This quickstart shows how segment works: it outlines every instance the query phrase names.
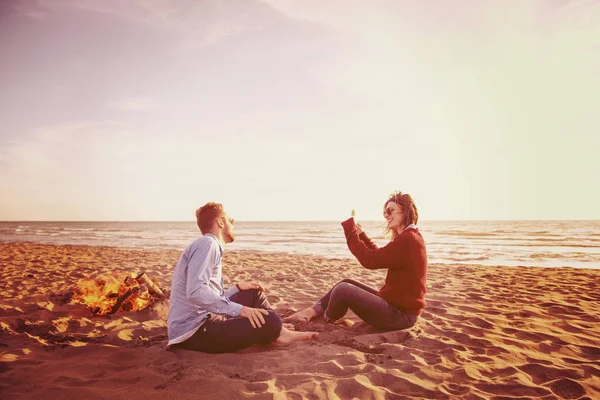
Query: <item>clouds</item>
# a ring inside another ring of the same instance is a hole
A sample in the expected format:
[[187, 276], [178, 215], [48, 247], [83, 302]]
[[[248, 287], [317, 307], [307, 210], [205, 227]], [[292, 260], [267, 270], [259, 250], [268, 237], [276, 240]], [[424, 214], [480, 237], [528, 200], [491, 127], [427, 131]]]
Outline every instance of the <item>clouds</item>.
[[145, 111], [152, 110], [157, 108], [157, 103], [156, 99], [150, 98], [130, 98], [118, 101], [112, 101], [107, 103], [108, 107], [123, 111]]
[[[402, 189], [418, 198], [423, 219], [566, 218], [576, 214], [557, 214], [559, 201], [546, 201], [557, 185], [590, 201], [577, 209], [593, 217], [600, 194], [588, 183], [600, 173], [594, 160], [600, 122], [594, 107], [600, 100], [598, 29], [600, 15], [594, 2], [482, 2], [424, 3], [388, 1], [365, 2], [307, 1], [41, 1], [16, 3], [0, 42], [4, 57], [0, 72], [0, 176], [12, 193], [0, 209], [0, 218], [32, 219], [19, 204], [26, 200], [35, 210], [49, 205], [63, 211], [56, 218], [85, 218], [91, 206], [97, 219], [183, 219], [203, 201], [218, 200], [230, 204], [239, 219], [335, 219], [357, 206], [365, 218], [380, 218], [379, 201], [394, 189]], [[376, 203], [372, 215], [365, 209]]]
[[175, 51], [188, 51], [216, 44], [225, 38], [274, 24], [283, 19], [280, 13], [253, 0], [235, 1], [200, 1], [186, 0], [173, 1], [161, 0], [134, 0], [130, 1], [108, 0], [38, 0], [17, 2], [14, 8], [20, 14], [36, 20], [67, 12], [74, 12], [103, 15], [118, 19], [122, 19], [154, 29], [168, 31], [178, 36], [178, 46]]
[[[173, 147], [171, 142], [160, 138], [144, 137], [134, 128], [112, 121], [75, 123], [37, 129], [27, 139], [13, 142], [3, 147], [0, 179], [3, 183], [5, 207], [2, 212], [4, 217], [14, 215], [40, 220], [89, 219], [151, 219], [153, 215], [160, 217], [160, 212], [151, 212], [149, 204], [164, 201], [173, 193], [174, 185], [181, 184], [182, 171], [177, 169], [188, 167], [193, 163], [193, 150], [189, 147]], [[28, 212], [23, 216], [23, 208]], [[180, 159], [190, 161], [181, 163]]]
[[50, 127], [44, 127], [35, 129], [27, 136], [9, 141], [2, 146], [4, 182], [17, 186], [24, 181], [38, 181], [46, 185], [54, 185], [56, 180], [48, 178], [52, 176], [64, 176], [68, 179], [76, 173], [81, 172], [84, 164], [93, 163], [95, 156], [103, 153], [102, 148], [114, 148], [118, 149], [123, 142], [126, 132], [120, 123], [109, 121], [101, 122], [85, 121]]

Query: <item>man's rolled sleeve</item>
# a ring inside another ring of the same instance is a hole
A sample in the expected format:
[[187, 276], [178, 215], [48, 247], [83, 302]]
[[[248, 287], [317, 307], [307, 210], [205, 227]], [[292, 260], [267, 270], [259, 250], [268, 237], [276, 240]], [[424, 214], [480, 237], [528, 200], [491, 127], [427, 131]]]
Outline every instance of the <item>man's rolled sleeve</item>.
[[230, 302], [230, 306], [227, 313], [226, 314], [232, 317], [236, 317], [240, 315], [243, 307], [241, 304]]
[[238, 285], [234, 285], [226, 290], [224, 293], [224, 295], [228, 298], [229, 298], [240, 291], [237, 286]]

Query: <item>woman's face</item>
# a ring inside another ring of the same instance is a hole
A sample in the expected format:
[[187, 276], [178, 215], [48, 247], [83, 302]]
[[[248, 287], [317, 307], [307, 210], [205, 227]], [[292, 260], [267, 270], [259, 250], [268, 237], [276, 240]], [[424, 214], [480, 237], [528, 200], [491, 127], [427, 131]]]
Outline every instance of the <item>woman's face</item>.
[[404, 214], [400, 206], [394, 202], [390, 200], [384, 207], [383, 215], [387, 222], [388, 229], [393, 230], [398, 230], [403, 229], [402, 223], [404, 218]]

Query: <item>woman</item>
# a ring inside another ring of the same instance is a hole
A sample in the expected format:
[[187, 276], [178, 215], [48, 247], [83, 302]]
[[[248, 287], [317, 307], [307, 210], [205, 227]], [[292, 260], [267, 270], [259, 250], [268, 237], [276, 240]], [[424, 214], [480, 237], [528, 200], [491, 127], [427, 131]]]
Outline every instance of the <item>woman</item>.
[[379, 249], [362, 230], [361, 224], [356, 224], [353, 216], [342, 223], [349, 249], [364, 268], [371, 269], [388, 269], [384, 286], [378, 291], [353, 280], [345, 279], [336, 284], [329, 292], [314, 305], [291, 316], [286, 320], [291, 321], [307, 322], [316, 317], [324, 314], [327, 321], [334, 321], [343, 317], [349, 308], [360, 318], [376, 328], [383, 330], [397, 330], [409, 328], [414, 325], [426, 304], [424, 298], [426, 291], [427, 258], [424, 241], [416, 225], [418, 220], [418, 211], [410, 195], [398, 193], [389, 196], [383, 207], [383, 214], [387, 222], [386, 233], [391, 233], [392, 241]]

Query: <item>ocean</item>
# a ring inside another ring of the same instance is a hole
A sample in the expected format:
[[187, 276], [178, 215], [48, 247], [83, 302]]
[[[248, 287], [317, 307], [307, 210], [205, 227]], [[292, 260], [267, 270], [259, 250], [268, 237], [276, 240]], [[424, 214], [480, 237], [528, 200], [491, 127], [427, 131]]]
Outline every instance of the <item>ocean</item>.
[[[600, 270], [600, 221], [424, 221], [418, 225], [425, 240], [430, 263], [465, 264], [478, 264], [500, 266], [521, 266], [594, 268]], [[0, 242], [30, 242], [60, 245], [66, 244], [156, 250], [164, 249], [181, 250], [201, 234], [194, 221], [186, 222], [0, 222]], [[227, 245], [226, 249], [236, 251], [281, 252], [297, 254], [319, 255], [334, 258], [353, 258], [346, 245], [340, 222], [265, 222], [235, 221], [236, 242]], [[383, 235], [384, 225], [380, 222], [361, 222], [365, 231], [380, 246], [388, 242]]]

